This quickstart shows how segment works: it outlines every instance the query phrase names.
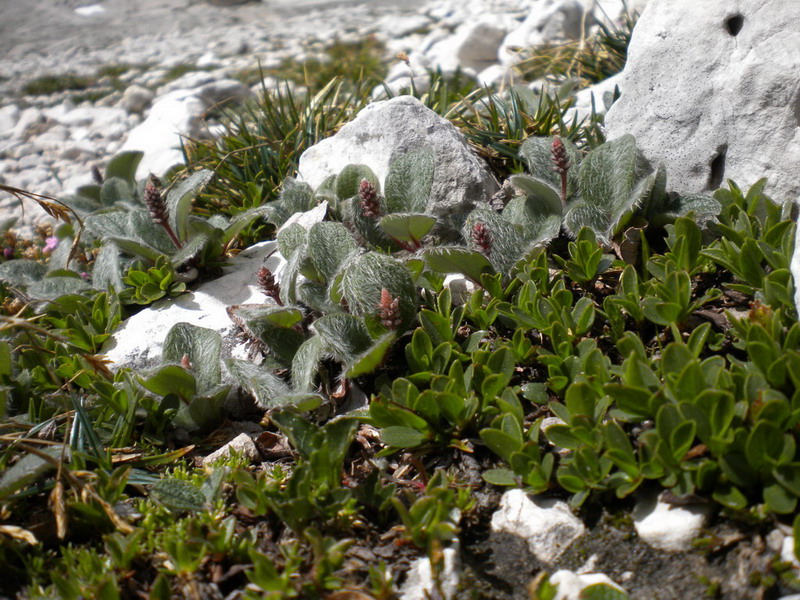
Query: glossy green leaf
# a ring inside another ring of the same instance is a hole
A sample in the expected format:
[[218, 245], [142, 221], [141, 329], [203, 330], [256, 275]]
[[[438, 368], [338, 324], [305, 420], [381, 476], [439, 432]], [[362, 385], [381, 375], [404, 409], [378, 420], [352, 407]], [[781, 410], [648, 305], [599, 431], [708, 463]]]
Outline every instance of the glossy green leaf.
[[426, 436], [418, 430], [402, 426], [390, 426], [381, 430], [381, 440], [389, 446], [399, 448], [412, 448], [418, 446], [427, 440]]
[[380, 224], [387, 235], [396, 240], [414, 244], [418, 243], [424, 236], [428, 234], [435, 224], [437, 220], [434, 216], [423, 214], [399, 213], [393, 213], [380, 218]]
[[148, 390], [160, 396], [166, 396], [170, 394], [174, 394], [186, 401], [191, 400], [197, 394], [197, 385], [195, 377], [192, 373], [177, 365], [167, 365], [158, 369], [152, 374], [145, 378], [139, 378], [140, 383]]

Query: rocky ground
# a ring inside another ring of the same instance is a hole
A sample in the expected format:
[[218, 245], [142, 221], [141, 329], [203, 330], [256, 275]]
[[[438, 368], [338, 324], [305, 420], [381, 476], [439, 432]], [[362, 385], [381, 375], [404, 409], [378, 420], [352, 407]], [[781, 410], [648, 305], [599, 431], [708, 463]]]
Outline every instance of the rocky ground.
[[[110, 0], [92, 5], [80, 0], [10, 0], [4, 3], [0, 31], [0, 183], [44, 194], [57, 195], [87, 182], [91, 165], [105, 161], [120, 149], [130, 130], [143, 121], [151, 100], [177, 88], [196, 86], [198, 70], [204, 83], [226, 78], [239, 71], [276, 65], [287, 56], [299, 60], [335, 39], [358, 40], [374, 32], [385, 31], [404, 17], [414, 16], [422, 1], [412, 0], [401, 4], [380, 0], [275, 0], [222, 7], [198, 0]], [[91, 78], [95, 81], [86, 93], [74, 90], [34, 94], [25, 86], [51, 75]], [[124, 90], [135, 84], [145, 88], [145, 99], [120, 105]], [[0, 217], [18, 214], [16, 200], [0, 198]], [[34, 205], [29, 207], [29, 219], [41, 218]], [[181, 69], [191, 74], [187, 80], [174, 77]]]

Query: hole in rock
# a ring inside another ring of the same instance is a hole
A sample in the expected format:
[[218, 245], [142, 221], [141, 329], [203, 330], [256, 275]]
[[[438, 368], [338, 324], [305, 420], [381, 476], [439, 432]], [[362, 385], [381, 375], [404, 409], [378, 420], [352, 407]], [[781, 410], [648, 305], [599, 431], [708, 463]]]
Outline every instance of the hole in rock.
[[794, 115], [797, 127], [798, 126], [800, 126], [800, 95], [798, 95], [798, 96], [794, 101]]
[[729, 34], [734, 37], [738, 35], [741, 30], [744, 22], [744, 18], [741, 14], [737, 14], [729, 17], [725, 20], [725, 27]]
[[710, 170], [708, 184], [708, 190], [715, 190], [719, 188], [724, 180], [727, 145], [724, 145], [717, 149], [717, 153], [710, 163]]

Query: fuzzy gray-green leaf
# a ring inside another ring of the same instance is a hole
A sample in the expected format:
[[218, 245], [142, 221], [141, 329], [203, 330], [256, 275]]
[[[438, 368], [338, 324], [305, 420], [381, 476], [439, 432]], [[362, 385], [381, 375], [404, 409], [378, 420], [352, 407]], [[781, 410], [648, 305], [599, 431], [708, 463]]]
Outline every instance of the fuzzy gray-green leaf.
[[197, 512], [205, 509], [206, 503], [204, 495], [198, 488], [187, 481], [171, 478], [165, 478], [158, 481], [153, 487], [150, 492], [151, 496], [156, 500], [171, 510], [178, 511], [188, 511]]
[[69, 459], [69, 448], [65, 450], [61, 445], [41, 447], [40, 451], [54, 460], [51, 461], [32, 453], [25, 456], [5, 471], [0, 479], [0, 498], [4, 498], [34, 482], [46, 473], [56, 468], [57, 461], [61, 458], [62, 454]]
[[[504, 273], [509, 273], [516, 262], [524, 253], [528, 245], [527, 241], [523, 236], [522, 228], [512, 223], [501, 214], [485, 207], [481, 207], [472, 211], [466, 219], [463, 233], [471, 248], [486, 255], [496, 271]], [[476, 247], [472, 234], [473, 227], [478, 224], [483, 224], [488, 228], [491, 247], [486, 251]]]
[[216, 331], [186, 323], [177, 323], [169, 331], [164, 342], [162, 354], [165, 361], [177, 363], [181, 363], [184, 356], [188, 357], [192, 372], [196, 378], [198, 391], [201, 395], [221, 381], [221, 371], [220, 360], [222, 341], [220, 334]]
[[171, 221], [178, 237], [182, 241], [187, 239], [187, 223], [193, 200], [213, 177], [215, 172], [208, 170], [202, 170], [194, 173], [174, 187], [167, 193], [166, 202]]
[[[603, 214], [602, 223], [585, 224], [593, 229], [600, 237], [608, 238], [620, 218], [626, 213], [636, 208], [647, 198], [657, 182], [657, 175], [650, 164], [637, 148], [633, 136], [628, 134], [606, 143], [592, 150], [584, 159], [580, 167], [579, 180], [581, 197], [584, 204], [590, 206], [592, 210], [580, 209], [582, 213], [579, 220], [590, 218], [595, 214]], [[568, 229], [575, 233], [580, 228], [568, 223]]]
[[409, 151], [402, 155], [392, 159], [386, 179], [385, 186], [386, 203], [390, 212], [424, 213], [430, 195], [434, 172], [434, 151], [428, 147], [421, 147]]
[[307, 242], [309, 256], [317, 272], [328, 282], [338, 270], [346, 258], [356, 250], [358, 246], [352, 235], [341, 223], [333, 222], [320, 222], [312, 226], [308, 233]]
[[12, 285], [26, 285], [42, 279], [47, 271], [46, 265], [30, 259], [16, 259], [0, 263], [0, 280], [10, 283]]
[[280, 398], [292, 392], [284, 381], [264, 368], [248, 361], [236, 359], [229, 359], [225, 362], [229, 372], [237, 383], [251, 394], [262, 408], [271, 408], [281, 405]]
[[100, 191], [100, 201], [103, 206], [108, 207], [112, 206], [116, 203], [121, 202], [131, 203], [135, 201], [134, 189], [130, 183], [118, 177], [112, 177], [104, 181]]
[[291, 368], [293, 388], [298, 391], [308, 391], [312, 389], [319, 365], [320, 361], [325, 353], [325, 343], [323, 338], [319, 336], [312, 336], [304, 342], [298, 349], [293, 359]]
[[494, 273], [494, 269], [488, 259], [481, 253], [467, 248], [454, 246], [452, 247], [442, 247], [427, 249], [423, 256], [428, 267], [440, 273], [460, 273], [474, 282], [480, 282], [482, 273]]
[[144, 153], [140, 151], [126, 151], [117, 154], [109, 160], [106, 166], [104, 178], [107, 180], [111, 178], [116, 177], [133, 184], [135, 180], [135, 175], [140, 162], [143, 157]]
[[[561, 182], [560, 174], [553, 169], [552, 146], [554, 137], [530, 137], [525, 140], [520, 147], [519, 154], [526, 161], [531, 176], [538, 181], [547, 184], [560, 198]], [[581, 160], [580, 151], [568, 139], [560, 138], [565, 149], [571, 166], [567, 172], [567, 198], [573, 197], [578, 192], [578, 173]]]
[[364, 179], [368, 180], [380, 194], [380, 185], [379, 180], [370, 167], [363, 164], [352, 164], [346, 166], [339, 174], [336, 179], [336, 197], [340, 202], [358, 195], [359, 191], [360, 182]]
[[399, 328], [403, 330], [410, 327], [415, 318], [417, 310], [417, 294], [410, 272], [402, 263], [390, 256], [374, 252], [369, 252], [355, 258], [344, 267], [341, 280], [338, 286], [339, 291], [347, 301], [350, 308], [354, 315], [364, 316], [377, 314], [382, 289], [386, 289], [392, 298], [400, 298], [399, 306], [402, 322]]
[[393, 213], [383, 217], [379, 222], [386, 234], [395, 240], [414, 244], [419, 242], [426, 235], [427, 235], [436, 223], [436, 217], [430, 215], [414, 213]]
[[279, 231], [277, 238], [278, 249], [281, 254], [288, 260], [299, 250], [305, 247], [307, 243], [308, 233], [300, 224], [295, 223]]
[[366, 350], [352, 360], [346, 372], [346, 377], [350, 378], [354, 378], [374, 372], [384, 361], [389, 350], [396, 339], [396, 334], [393, 332], [387, 332], [376, 341]]
[[527, 195], [526, 196], [513, 198], [504, 209], [503, 216], [509, 221], [521, 227], [523, 236], [528, 244], [545, 242], [558, 236], [563, 218], [563, 208], [559, 196], [550, 188], [533, 179], [522, 176], [514, 176], [511, 181]]
[[335, 357], [342, 362], [349, 362], [357, 355], [365, 351], [371, 345], [372, 340], [362, 318], [345, 313], [326, 314], [315, 321], [314, 328], [320, 337], [324, 340], [326, 349]]

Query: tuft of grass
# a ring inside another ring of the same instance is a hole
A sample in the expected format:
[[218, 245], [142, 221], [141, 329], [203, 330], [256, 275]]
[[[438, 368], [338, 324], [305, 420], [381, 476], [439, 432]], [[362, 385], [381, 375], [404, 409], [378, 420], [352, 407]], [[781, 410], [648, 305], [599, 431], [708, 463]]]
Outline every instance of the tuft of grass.
[[[185, 158], [190, 169], [210, 169], [215, 171], [216, 176], [205, 192], [198, 197], [196, 208], [199, 212], [217, 213], [232, 215], [275, 199], [285, 178], [295, 174], [302, 151], [331, 135], [368, 103], [368, 88], [358, 86], [351, 88], [352, 82], [334, 79], [315, 94], [295, 95], [287, 84], [283, 89], [265, 90], [259, 100], [236, 112], [230, 112], [223, 118], [224, 134], [216, 141], [189, 141], [184, 147]], [[258, 229], [245, 233], [245, 240], [258, 238]]]
[[[337, 39], [319, 54], [312, 54], [303, 61], [298, 61], [288, 58], [284, 59], [277, 67], [263, 71], [268, 75], [280, 80], [286, 80], [306, 87], [310, 93], [315, 93], [322, 89], [335, 77], [345, 81], [356, 82], [365, 87], [378, 84], [386, 74], [387, 70], [383, 57], [385, 49], [382, 43], [374, 36], [368, 36], [356, 42], [343, 42]], [[254, 78], [258, 72], [243, 73]], [[248, 80], [255, 84], [260, 79]]]
[[550, 45], [522, 50], [521, 55], [526, 57], [514, 67], [527, 82], [539, 79], [560, 80], [575, 79], [582, 88], [602, 81], [618, 73], [623, 69], [627, 58], [627, 50], [637, 17], [636, 13], [625, 13], [621, 26], [617, 27], [601, 24], [598, 35], [588, 38], [563, 44]]
[[192, 63], [180, 63], [168, 69], [161, 79], [159, 84], [163, 85], [177, 79], [190, 72], [209, 71], [213, 69], [213, 67], [201, 67]]
[[25, 95], [50, 95], [66, 91], [70, 91], [74, 90], [78, 91], [85, 90], [94, 85], [96, 80], [90, 77], [81, 76], [71, 73], [56, 75], [44, 75], [30, 81], [24, 85], [22, 90]]

